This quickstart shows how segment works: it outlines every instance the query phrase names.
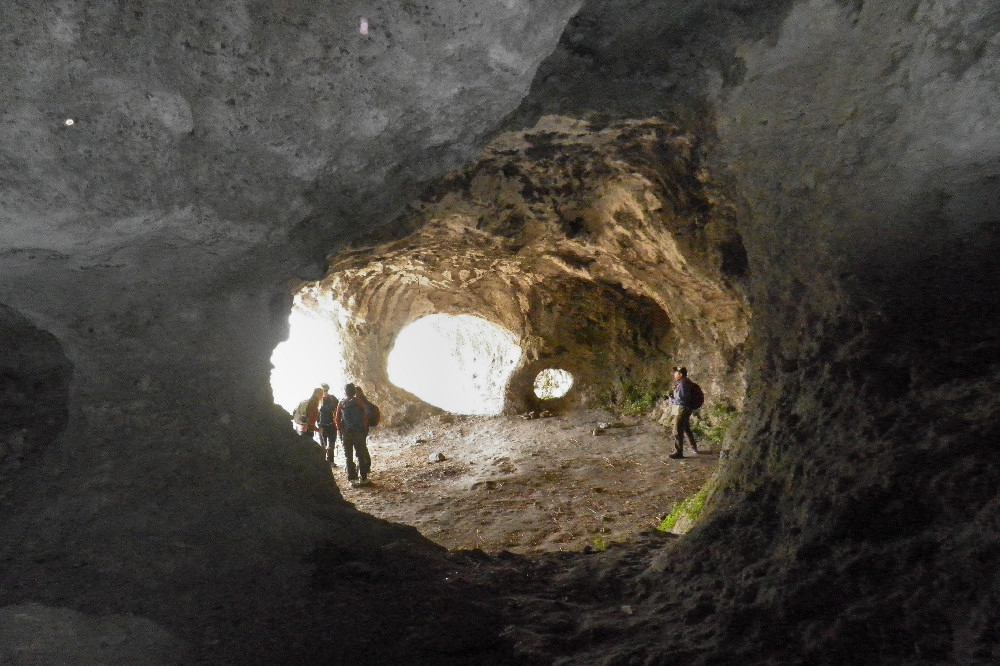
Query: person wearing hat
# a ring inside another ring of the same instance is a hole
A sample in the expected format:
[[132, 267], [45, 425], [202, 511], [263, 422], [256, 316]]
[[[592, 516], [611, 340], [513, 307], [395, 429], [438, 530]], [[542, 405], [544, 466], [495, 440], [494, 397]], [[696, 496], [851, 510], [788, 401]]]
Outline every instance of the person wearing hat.
[[676, 383], [673, 394], [670, 400], [670, 404], [675, 405], [677, 409], [674, 424], [674, 452], [668, 456], [673, 459], [683, 458], [683, 451], [684, 437], [686, 433], [694, 454], [699, 452], [690, 424], [690, 420], [695, 407], [693, 400], [693, 383], [687, 376], [688, 372], [685, 366], [675, 366], [673, 370], [673, 376]]

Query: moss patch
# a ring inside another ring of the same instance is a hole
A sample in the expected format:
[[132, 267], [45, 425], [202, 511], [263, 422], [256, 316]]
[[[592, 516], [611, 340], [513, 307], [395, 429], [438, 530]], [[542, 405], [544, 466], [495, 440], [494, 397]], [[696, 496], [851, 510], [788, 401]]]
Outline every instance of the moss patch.
[[689, 525], [697, 521], [703, 510], [710, 491], [711, 479], [699, 492], [675, 505], [657, 529], [666, 532], [675, 531], [679, 523]]

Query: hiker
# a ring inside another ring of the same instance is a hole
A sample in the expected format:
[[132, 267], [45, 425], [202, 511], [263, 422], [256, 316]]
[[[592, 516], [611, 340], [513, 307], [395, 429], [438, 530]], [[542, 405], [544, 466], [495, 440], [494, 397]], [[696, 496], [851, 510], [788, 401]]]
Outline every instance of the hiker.
[[[367, 445], [367, 437], [370, 423], [368, 402], [363, 395], [359, 396], [357, 387], [351, 382], [345, 385], [345, 398], [339, 402], [335, 414], [336, 427], [340, 434], [345, 456], [349, 482], [352, 486], [369, 485], [368, 476], [371, 466], [371, 460]], [[354, 461], [355, 454], [357, 458], [357, 466]]]
[[700, 407], [704, 397], [699, 398], [702, 389], [687, 377], [688, 372], [685, 366], [674, 366], [673, 375], [676, 384], [669, 404], [677, 407], [674, 424], [674, 451], [668, 458], [677, 459], [683, 458], [684, 435], [687, 434], [692, 450], [696, 455], [699, 451], [690, 424], [690, 420], [694, 410]]
[[368, 419], [368, 424], [369, 428], [377, 426], [379, 424], [381, 417], [380, 411], [378, 407], [368, 399], [361, 386], [356, 385], [356, 395], [364, 402]]
[[293, 425], [296, 431], [304, 438], [308, 438], [316, 441], [315, 435], [320, 431], [320, 427], [318, 423], [320, 403], [323, 395], [323, 388], [315, 388], [311, 397], [301, 402], [293, 414]]
[[323, 395], [319, 407], [318, 423], [320, 430], [320, 444], [324, 451], [326, 461], [333, 467], [337, 467], [335, 460], [335, 453], [337, 434], [334, 418], [336, 409], [339, 402], [338, 398], [331, 394], [329, 384], [325, 383], [321, 385]]

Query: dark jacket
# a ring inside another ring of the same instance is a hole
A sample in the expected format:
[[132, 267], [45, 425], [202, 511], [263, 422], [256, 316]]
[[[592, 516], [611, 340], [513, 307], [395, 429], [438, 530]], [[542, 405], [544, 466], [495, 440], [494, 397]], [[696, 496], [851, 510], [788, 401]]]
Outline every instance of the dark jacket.
[[[343, 434], [345, 432], [364, 433], [366, 436], [369, 428], [369, 412], [366, 401], [358, 395], [354, 397], [346, 397], [338, 403], [335, 413], [335, 421], [337, 430]], [[345, 431], [345, 425], [343, 421], [343, 411], [356, 404], [361, 407], [360, 411], [363, 428], [359, 430], [349, 431]]]
[[324, 427], [334, 425], [335, 412], [338, 405], [338, 399], [333, 396], [326, 396], [322, 401], [319, 408], [319, 424]]
[[673, 395], [670, 399], [670, 404], [692, 409], [692, 389], [690, 388], [691, 380], [686, 377], [682, 377], [675, 386]]

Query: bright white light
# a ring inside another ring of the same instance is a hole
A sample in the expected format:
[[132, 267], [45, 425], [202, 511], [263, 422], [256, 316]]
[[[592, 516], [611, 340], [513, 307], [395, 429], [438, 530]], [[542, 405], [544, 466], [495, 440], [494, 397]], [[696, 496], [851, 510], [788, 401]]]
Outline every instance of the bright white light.
[[412, 393], [428, 403], [455, 414], [480, 415], [496, 415], [502, 413], [506, 386], [522, 355], [517, 338], [507, 330], [481, 318], [468, 315], [435, 314], [424, 317], [410, 324], [401, 331], [388, 358], [387, 375], [393, 384]]
[[534, 383], [534, 392], [537, 397], [541, 399], [551, 399], [560, 398], [566, 395], [573, 385], [574, 379], [572, 375], [567, 371], [560, 369], [550, 369], [541, 370], [536, 377]]
[[359, 31], [361, 35], [369, 35], [369, 21], [365, 18], [360, 19]]
[[71, 118], [67, 118], [64, 122], [65, 126], [70, 127], [74, 125], [75, 123], [75, 119]]
[[342, 397], [342, 388], [346, 382], [342, 340], [339, 331], [330, 319], [318, 313], [311, 312], [296, 305], [289, 316], [290, 331], [288, 340], [278, 345], [272, 354], [271, 384], [274, 402], [291, 412], [300, 401], [309, 397], [314, 389], [325, 383], [330, 384], [333, 394]]

